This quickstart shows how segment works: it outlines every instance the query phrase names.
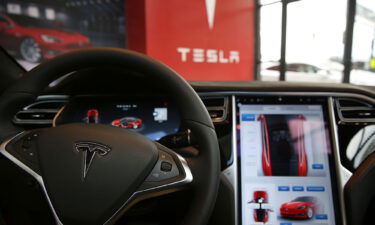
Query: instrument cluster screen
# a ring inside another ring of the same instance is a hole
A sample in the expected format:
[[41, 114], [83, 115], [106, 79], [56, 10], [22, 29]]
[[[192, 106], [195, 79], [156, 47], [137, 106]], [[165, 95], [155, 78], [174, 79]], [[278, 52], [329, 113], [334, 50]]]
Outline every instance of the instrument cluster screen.
[[118, 127], [124, 129], [129, 129], [133, 131], [138, 132], [153, 140], [159, 140], [160, 138], [178, 131], [180, 124], [180, 117], [177, 110], [170, 101], [157, 99], [145, 99], [129, 100], [125, 99], [114, 100], [106, 99], [96, 100], [88, 98], [79, 99], [72, 100], [63, 110], [56, 120], [56, 124], [77, 123], [88, 123], [105, 124]]
[[335, 224], [334, 197], [331, 180], [330, 156], [331, 152], [330, 142], [322, 105], [314, 104], [252, 104], [237, 99], [237, 120], [238, 160], [239, 200], [242, 225], [261, 224], [276, 224], [281, 225], [314, 224]]

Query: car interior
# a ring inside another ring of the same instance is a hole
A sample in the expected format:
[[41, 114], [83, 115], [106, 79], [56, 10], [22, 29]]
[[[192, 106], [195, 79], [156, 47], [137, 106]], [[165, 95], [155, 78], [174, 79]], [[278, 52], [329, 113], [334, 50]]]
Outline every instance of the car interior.
[[[189, 225], [246, 225], [267, 224], [290, 225], [306, 224], [317, 225], [375, 225], [375, 89], [372, 83], [375, 79], [375, 5], [362, 0], [333, 1], [293, 0], [261, 0], [241, 1], [219, 0], [180, 1], [86, 0], [52, 1], [36, 0], [0, 0], [0, 225], [50, 224]], [[340, 64], [340, 70], [319, 66], [310, 58], [305, 59], [299, 42], [311, 51], [305, 31], [314, 29], [314, 43], [320, 44], [322, 35], [341, 47], [317, 46], [317, 58], [329, 60], [331, 66]], [[301, 12], [311, 12], [310, 5], [322, 10], [323, 23], [340, 8], [343, 32], [331, 29], [337, 39], [324, 34], [323, 24], [313, 11], [315, 27], [311, 27]], [[294, 16], [301, 19], [297, 33], [293, 33]], [[18, 18], [18, 23], [9, 27], [8, 18]], [[315, 68], [310, 71], [297, 70], [293, 67]], [[263, 71], [261, 67], [271, 62], [273, 66]], [[298, 44], [291, 34], [300, 35]]]

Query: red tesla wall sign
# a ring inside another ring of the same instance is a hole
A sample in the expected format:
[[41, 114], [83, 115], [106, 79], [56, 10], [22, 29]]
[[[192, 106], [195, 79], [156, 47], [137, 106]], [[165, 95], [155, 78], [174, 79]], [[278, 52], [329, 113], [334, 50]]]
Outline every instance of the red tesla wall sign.
[[164, 62], [188, 80], [253, 80], [253, 75], [254, 20], [254, 3], [250, 0], [148, 0], [141, 1], [137, 0], [128, 0], [126, 4], [128, 43], [128, 48], [141, 51]]

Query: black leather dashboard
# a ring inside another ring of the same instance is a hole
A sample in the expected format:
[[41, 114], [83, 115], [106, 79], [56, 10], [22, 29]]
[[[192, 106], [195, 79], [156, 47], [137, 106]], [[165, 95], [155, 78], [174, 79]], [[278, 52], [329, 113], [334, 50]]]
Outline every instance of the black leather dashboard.
[[[369, 157], [355, 170], [349, 170], [341, 158], [345, 157], [345, 152], [348, 144], [355, 132], [374, 123], [375, 121], [362, 122], [361, 118], [343, 124], [339, 117], [335, 102], [342, 98], [363, 101], [371, 111], [375, 106], [375, 90], [371, 87], [363, 87], [346, 84], [323, 84], [305, 83], [277, 82], [190, 82], [191, 86], [196, 90], [206, 104], [205, 99], [216, 98], [225, 98], [224, 102], [228, 101], [226, 105], [218, 107], [214, 105], [207, 106], [207, 108], [216, 114], [218, 110], [223, 109], [223, 119], [214, 123], [220, 144], [222, 172], [221, 181], [218, 200], [211, 220], [211, 224], [220, 225], [236, 224], [238, 215], [236, 211], [237, 207], [236, 193], [235, 164], [233, 167], [233, 148], [235, 140], [232, 133], [233, 125], [233, 110], [232, 103], [234, 97], [245, 94], [249, 95], [268, 96], [320, 96], [326, 98], [329, 103], [330, 111], [331, 132], [333, 149], [336, 155], [335, 158], [337, 178], [337, 190], [339, 194], [339, 201], [342, 213], [341, 221], [345, 224], [371, 224], [373, 221], [371, 214], [374, 208], [375, 191], [374, 193], [375, 182], [374, 175], [375, 171], [374, 162], [374, 154]], [[44, 92], [49, 95], [57, 93], [61, 97], [62, 90], [58, 85]], [[354, 109], [364, 107], [360, 105], [353, 105]], [[75, 91], [70, 91], [67, 93], [74, 95]], [[348, 135], [348, 130], [354, 131]], [[146, 83], [144, 89], [146, 90], [148, 86]], [[223, 212], [227, 212], [224, 219]]]

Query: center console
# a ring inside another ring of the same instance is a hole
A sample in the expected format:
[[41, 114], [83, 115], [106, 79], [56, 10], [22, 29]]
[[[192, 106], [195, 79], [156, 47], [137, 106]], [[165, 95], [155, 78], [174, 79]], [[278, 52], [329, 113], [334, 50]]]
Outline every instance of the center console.
[[341, 224], [341, 218], [338, 198], [336, 177], [328, 118], [328, 97], [273, 96], [244, 95], [235, 97], [236, 121], [235, 135], [237, 151], [237, 200], [238, 224], [278, 224], [282, 225], [303, 224]]

